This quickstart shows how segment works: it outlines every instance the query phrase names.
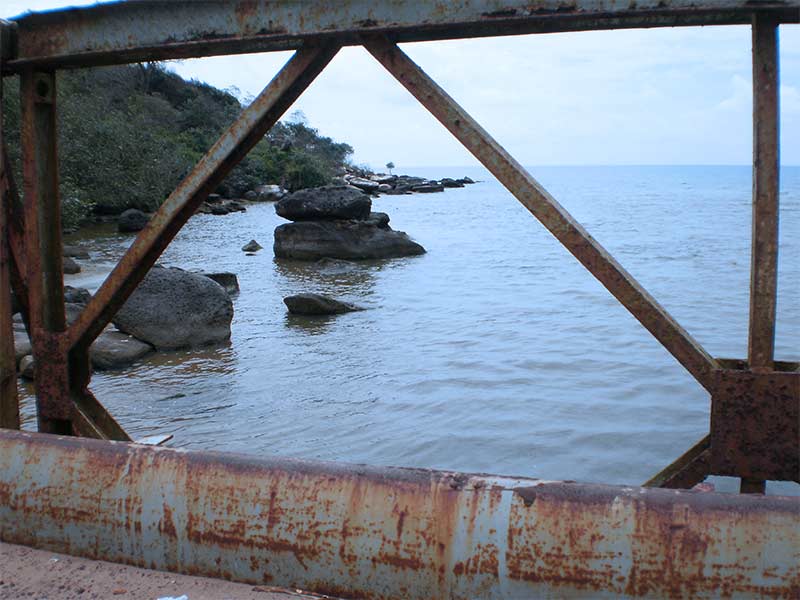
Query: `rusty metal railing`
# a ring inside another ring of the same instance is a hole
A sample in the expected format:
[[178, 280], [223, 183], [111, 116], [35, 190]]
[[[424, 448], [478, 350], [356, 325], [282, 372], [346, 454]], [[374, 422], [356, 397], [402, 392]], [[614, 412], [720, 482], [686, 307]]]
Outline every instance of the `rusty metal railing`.
[[[19, 428], [10, 309], [10, 288], [20, 301], [37, 366], [35, 380], [39, 432], [128, 441], [129, 436], [88, 389], [91, 374], [87, 351], [193, 212], [323, 70], [342, 45], [362, 45], [510, 191], [569, 250], [711, 395], [710, 434], [646, 484], [652, 487], [690, 488], [711, 474], [740, 477], [742, 492], [764, 492], [766, 479], [800, 481], [800, 364], [774, 361], [779, 189], [778, 25], [800, 22], [800, 0], [761, 2], [733, 0], [651, 0], [622, 4], [605, 0], [523, 2], [519, 0], [430, 1], [346, 0], [339, 2], [244, 0], [233, 2], [160, 2], [145, 0], [50, 12], [0, 23], [0, 74], [20, 76], [24, 200], [19, 197], [4, 144], [0, 187], [0, 427]], [[397, 46], [398, 42], [541, 32], [660, 26], [737, 24], [750, 23], [753, 33], [754, 160], [752, 266], [748, 355], [738, 360], [713, 358], [542, 186]], [[65, 325], [55, 125], [57, 69], [175, 58], [296, 48], [296, 53], [165, 201], [73, 324]], [[513, 543], [511, 529], [498, 524], [495, 531], [508, 531], [504, 569], [513, 561], [523, 561], [519, 577], [548, 591], [563, 586], [615, 593], [647, 594], [650, 589], [681, 595], [689, 588], [664, 588], [635, 570], [643, 557], [632, 549], [626, 556], [633, 566], [623, 580], [594, 577], [595, 564], [583, 553], [583, 570], [552, 572], [541, 559]], [[629, 537], [648, 523], [661, 528], [671, 519], [677, 531], [684, 527], [679, 506], [696, 506], [701, 513], [716, 502], [734, 514], [750, 514], [750, 500], [694, 500], [692, 495], [642, 491], [630, 492], [672, 508], [653, 521], [639, 520], [638, 505], [619, 489], [599, 500], [603, 515], [595, 514], [592, 502], [575, 501], [573, 508], [625, 528]], [[23, 452], [56, 453], [53, 460], [62, 461], [91, 453], [100, 461], [108, 453], [143, 463], [174, 455], [138, 449], [45, 440], [0, 432], [0, 443]], [[449, 574], [438, 576], [439, 590], [458, 590], [467, 576], [470, 590], [483, 590], [476, 574], [485, 574], [493, 595], [503, 590], [510, 571], [482, 573], [483, 557], [441, 567], [458, 571], [455, 584]], [[782, 572], [774, 586], [753, 572], [742, 589], [779, 594], [800, 588], [798, 571], [782, 569], [797, 553], [773, 560], [768, 568]], [[692, 544], [695, 523], [680, 536], [671, 529], [660, 538], [659, 552], [666, 552], [678, 535], [681, 551], [695, 552], [694, 563], [706, 578], [712, 566]], [[376, 491], [370, 480], [345, 492], [386, 500], [407, 484], [391, 475], [389, 487]], [[374, 567], [424, 571], [421, 559], [383, 553]], [[288, 483], [295, 475], [313, 487], [299, 492], [298, 503], [322, 483], [305, 479], [306, 463], [279, 467]], [[440, 502], [440, 474], [425, 472], [438, 483], [414, 488]], [[465, 534], [453, 530], [437, 540], [449, 553]], [[592, 541], [570, 539], [558, 552], [579, 552]], [[378, 583], [366, 583], [352, 570], [353, 592], [368, 586], [377, 598]], [[237, 544], [250, 544], [254, 529], [231, 531]], [[590, 488], [566, 486], [562, 493], [594, 498]], [[482, 516], [496, 523], [490, 492]], [[523, 494], [511, 495], [511, 507], [528, 504]], [[553, 530], [542, 552], [547, 553], [560, 537]], [[79, 503], [75, 480], [63, 483]], [[401, 597], [406, 582], [383, 595]], [[725, 586], [740, 572], [718, 574]], [[742, 517], [749, 541], [756, 530]], [[337, 512], [347, 530], [351, 514]], [[153, 563], [158, 566], [185, 568], [185, 563]], [[133, 561], [141, 564], [148, 552], [141, 550]], [[390, 519], [383, 507], [373, 517]], [[181, 538], [183, 544], [214, 542]], [[475, 484], [490, 488], [496, 484], [475, 479]], [[451, 518], [449, 505], [435, 508]], [[614, 512], [615, 502], [622, 502], [623, 513]], [[0, 498], [18, 497], [9, 489]], [[226, 575], [210, 567], [201, 572]], [[342, 539], [337, 547], [349, 552]]]

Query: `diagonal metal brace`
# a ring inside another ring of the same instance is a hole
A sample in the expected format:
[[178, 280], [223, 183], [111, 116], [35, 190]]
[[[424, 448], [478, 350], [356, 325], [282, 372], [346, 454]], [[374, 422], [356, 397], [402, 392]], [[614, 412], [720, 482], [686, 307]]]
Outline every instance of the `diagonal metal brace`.
[[713, 390], [714, 373], [718, 368], [716, 362], [622, 266], [503, 148], [461, 107], [417, 65], [393, 43], [384, 37], [369, 37], [364, 40], [364, 47], [488, 169], [619, 301], [695, 378], [706, 390]]

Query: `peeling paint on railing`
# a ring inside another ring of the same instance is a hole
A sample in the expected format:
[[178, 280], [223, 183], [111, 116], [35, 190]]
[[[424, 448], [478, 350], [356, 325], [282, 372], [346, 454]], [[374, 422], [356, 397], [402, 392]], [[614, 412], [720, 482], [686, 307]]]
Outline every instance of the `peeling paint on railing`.
[[351, 598], [491, 598], [641, 596], [695, 598], [737, 595], [796, 598], [800, 592], [800, 499], [609, 486], [413, 469], [371, 467], [198, 452], [0, 430], [0, 540], [141, 566], [258, 584], [283, 585]]

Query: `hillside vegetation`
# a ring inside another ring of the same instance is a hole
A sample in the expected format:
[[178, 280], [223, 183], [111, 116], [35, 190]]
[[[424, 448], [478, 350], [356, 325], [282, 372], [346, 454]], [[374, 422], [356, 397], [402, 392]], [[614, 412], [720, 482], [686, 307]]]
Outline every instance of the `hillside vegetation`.
[[[151, 212], [156, 208], [242, 110], [243, 106], [233, 94], [196, 81], [186, 81], [157, 63], [60, 72], [58, 80], [58, 108], [60, 175], [64, 228], [74, 228], [97, 215], [115, 214], [132, 207]], [[216, 192], [228, 197], [239, 197], [259, 184], [275, 183], [292, 190], [325, 184], [342, 172], [352, 153], [352, 147], [321, 135], [298, 115], [276, 126], [232, 172]], [[5, 131], [11, 157], [15, 164], [19, 182], [19, 93], [17, 80], [5, 81]]]

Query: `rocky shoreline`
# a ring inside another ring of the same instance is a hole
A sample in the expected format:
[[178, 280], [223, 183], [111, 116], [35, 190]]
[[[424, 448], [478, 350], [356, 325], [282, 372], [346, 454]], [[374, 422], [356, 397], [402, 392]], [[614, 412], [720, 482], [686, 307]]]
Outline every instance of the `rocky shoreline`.
[[[389, 214], [372, 211], [372, 199], [381, 195], [406, 195], [434, 193], [475, 183], [471, 178], [430, 180], [406, 175], [371, 174], [360, 171], [345, 174], [332, 185], [306, 189], [291, 193], [277, 185], [262, 185], [246, 193], [242, 199], [228, 199], [212, 193], [196, 214], [222, 215], [243, 211], [252, 203], [274, 202], [276, 214], [290, 221], [275, 228], [273, 250], [276, 258], [304, 261], [387, 259], [425, 254], [425, 249], [406, 234], [391, 228]], [[90, 349], [90, 361], [95, 370], [123, 369], [153, 352], [198, 347], [228, 341], [234, 311], [233, 300], [240, 289], [235, 273], [199, 273], [155, 265]], [[287, 297], [284, 301], [290, 314], [308, 316], [332, 315], [364, 309], [329, 297], [309, 292]], [[25, 379], [34, 379], [35, 365], [30, 342], [21, 316], [12, 296], [13, 326], [18, 373]], [[66, 285], [64, 291], [67, 322], [72, 324], [91, 298], [90, 290]], [[133, 234], [146, 227], [151, 215], [129, 208], [117, 217], [117, 231]], [[78, 274], [81, 270], [80, 262], [90, 260], [90, 254], [81, 246], [64, 245], [63, 257], [65, 274]], [[262, 249], [254, 239], [241, 249], [252, 254]]]

